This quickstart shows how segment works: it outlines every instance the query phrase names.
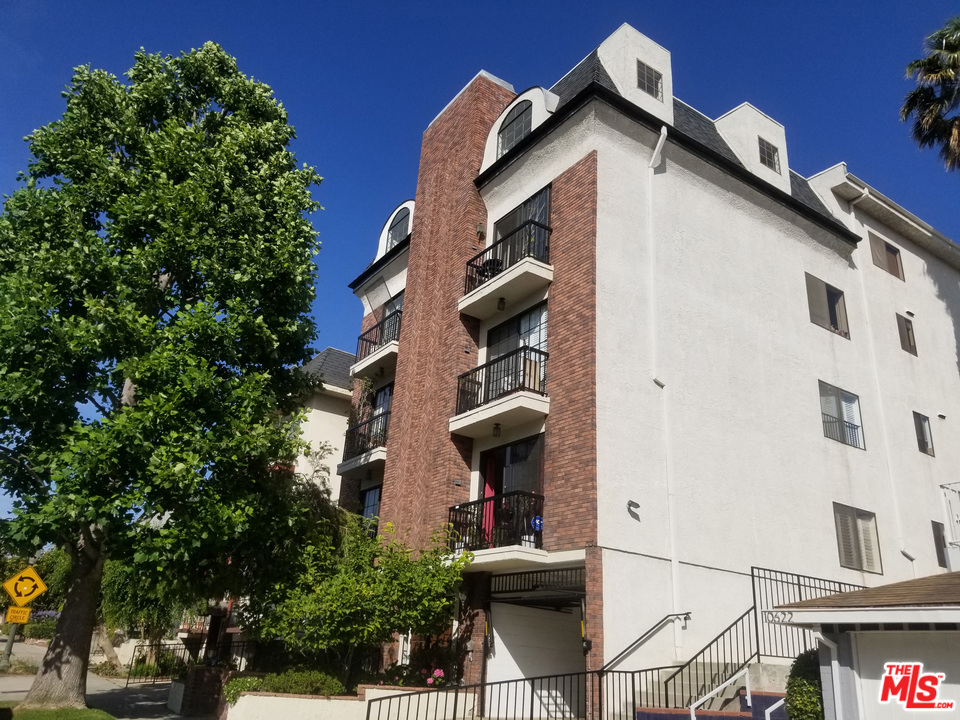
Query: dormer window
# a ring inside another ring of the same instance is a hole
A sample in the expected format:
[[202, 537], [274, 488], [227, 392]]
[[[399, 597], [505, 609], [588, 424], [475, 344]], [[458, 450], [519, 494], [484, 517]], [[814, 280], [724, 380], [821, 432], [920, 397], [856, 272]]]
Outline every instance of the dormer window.
[[762, 164], [779, 174], [781, 173], [778, 148], [771, 143], [761, 137], [758, 137], [759, 145], [759, 159]]
[[497, 157], [499, 158], [516, 145], [520, 140], [531, 132], [533, 110], [531, 101], [524, 101], [517, 104], [508, 114], [502, 124], [498, 134]]
[[660, 101], [663, 102], [663, 84], [662, 75], [663, 74], [639, 60], [637, 61], [638, 75], [638, 88]]
[[388, 230], [386, 249], [388, 251], [395, 246], [409, 234], [409, 224], [410, 212], [408, 208], [404, 208], [396, 214]]

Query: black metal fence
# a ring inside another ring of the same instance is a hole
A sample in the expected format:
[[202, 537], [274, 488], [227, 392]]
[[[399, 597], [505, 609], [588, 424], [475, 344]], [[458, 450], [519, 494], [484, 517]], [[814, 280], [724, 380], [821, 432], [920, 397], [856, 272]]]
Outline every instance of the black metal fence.
[[521, 347], [459, 376], [456, 414], [461, 414], [481, 406], [507, 394], [522, 390], [531, 391], [542, 395], [546, 395], [546, 365], [549, 353], [530, 347]]
[[376, 325], [359, 336], [358, 340], [356, 357], [357, 361], [362, 360], [377, 349], [391, 342], [399, 339], [402, 319], [402, 310], [397, 310], [387, 315]]
[[543, 508], [544, 496], [526, 492], [517, 491], [497, 495], [449, 508], [449, 519], [453, 532], [451, 547], [454, 551], [465, 550], [475, 551], [480, 549], [521, 545], [527, 547], [542, 548]]
[[531, 219], [513, 232], [490, 246], [472, 258], [467, 262], [464, 295], [487, 282], [525, 258], [530, 257], [545, 263], [549, 263], [549, 241], [551, 228]]
[[756, 629], [756, 610], [752, 606], [695, 655], [692, 660], [671, 675], [664, 683], [665, 696], [671, 707], [688, 707], [697, 700], [714, 690], [731, 678], [757, 656]]
[[481, 717], [490, 720], [570, 720], [589, 717], [604, 720], [635, 720], [637, 707], [668, 707], [664, 689], [664, 678], [676, 670], [675, 666], [633, 671], [596, 671], [566, 674], [421, 691], [369, 700], [367, 707], [367, 720], [474, 720]]
[[836, 441], [862, 449], [866, 449], [865, 448], [860, 426], [825, 413], [821, 413], [825, 436]]
[[253, 658], [256, 648], [256, 642], [234, 642], [209, 645], [202, 642], [188, 642], [167, 642], [156, 644], [140, 644], [135, 647], [128, 670], [127, 683], [153, 683], [178, 677], [191, 665], [228, 666], [242, 671]]
[[764, 621], [763, 611], [772, 609], [780, 605], [818, 598], [838, 593], [864, 589], [859, 585], [763, 568], [752, 567], [754, 605], [757, 610], [756, 619], [757, 624], [758, 654], [762, 656], [785, 658], [794, 658], [806, 650], [817, 647], [811, 631], [802, 628]]
[[390, 414], [390, 410], [379, 414], [368, 420], [352, 427], [347, 430], [345, 438], [343, 460], [346, 461], [378, 447], [386, 446]]

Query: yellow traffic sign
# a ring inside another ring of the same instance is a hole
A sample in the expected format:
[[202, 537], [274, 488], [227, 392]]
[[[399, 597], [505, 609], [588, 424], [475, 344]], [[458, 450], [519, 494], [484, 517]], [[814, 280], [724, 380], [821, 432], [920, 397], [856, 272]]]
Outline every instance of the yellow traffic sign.
[[35, 599], [48, 589], [34, 568], [31, 566], [7, 579], [4, 583], [3, 587], [17, 606], [23, 606]]
[[18, 607], [8, 606], [6, 614], [6, 622], [9, 624], [24, 624], [28, 622], [31, 612], [31, 608], [25, 607]]

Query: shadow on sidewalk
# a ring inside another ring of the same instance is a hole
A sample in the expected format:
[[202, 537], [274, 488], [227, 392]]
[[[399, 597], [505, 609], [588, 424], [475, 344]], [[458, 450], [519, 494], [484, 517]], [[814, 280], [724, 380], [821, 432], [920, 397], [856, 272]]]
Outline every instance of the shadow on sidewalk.
[[166, 707], [169, 690], [169, 682], [147, 685], [134, 685], [88, 694], [86, 700], [88, 706], [108, 712], [120, 720], [163, 719], [180, 717]]

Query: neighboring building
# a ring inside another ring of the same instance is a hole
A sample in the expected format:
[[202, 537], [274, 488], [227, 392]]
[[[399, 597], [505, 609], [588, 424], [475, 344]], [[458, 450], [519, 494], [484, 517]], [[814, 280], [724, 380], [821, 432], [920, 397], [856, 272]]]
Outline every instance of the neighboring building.
[[552, 87], [515, 92], [510, 85], [481, 71], [447, 106], [424, 132], [415, 201], [404, 202], [385, 221], [373, 263], [350, 285], [365, 307], [353, 376], [366, 382], [341, 466], [343, 502], [391, 523], [414, 545], [448, 521], [457, 533], [457, 548], [474, 551], [458, 627], [467, 683], [600, 669], [613, 660], [621, 671], [687, 662], [736, 620], [749, 630], [751, 652], [728, 663], [795, 654], [799, 649], [768, 638], [758, 612], [786, 601], [935, 573], [948, 564], [948, 542], [960, 540], [946, 505], [960, 462], [956, 425], [960, 420], [960, 248], [839, 165], [806, 179], [791, 170], [785, 128], [747, 103], [713, 121], [675, 97], [670, 53], [625, 24]]
[[773, 622], [808, 628], [821, 634], [820, 657], [825, 716], [829, 720], [844, 720], [913, 717], [918, 709], [957, 711], [960, 702], [960, 571], [784, 605], [770, 612]]
[[[347, 428], [351, 411], [353, 394], [353, 381], [348, 371], [356, 359], [353, 355], [337, 349], [328, 347], [317, 355], [304, 366], [304, 370], [321, 379], [321, 387], [305, 402], [306, 416], [302, 426], [302, 438], [311, 445], [311, 452], [315, 452], [325, 445], [329, 447], [329, 454], [322, 460], [322, 464], [330, 468], [330, 486], [331, 496], [336, 502], [340, 495], [340, 478], [335, 472], [336, 464], [343, 453], [345, 432]], [[313, 474], [314, 469], [309, 459], [302, 455], [297, 459], [295, 472], [307, 475]]]

